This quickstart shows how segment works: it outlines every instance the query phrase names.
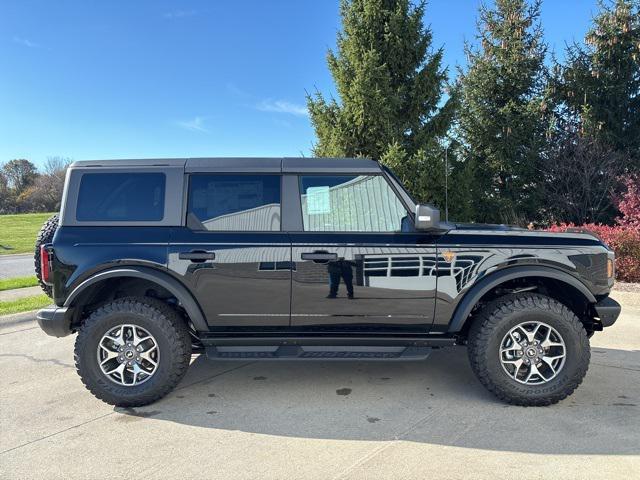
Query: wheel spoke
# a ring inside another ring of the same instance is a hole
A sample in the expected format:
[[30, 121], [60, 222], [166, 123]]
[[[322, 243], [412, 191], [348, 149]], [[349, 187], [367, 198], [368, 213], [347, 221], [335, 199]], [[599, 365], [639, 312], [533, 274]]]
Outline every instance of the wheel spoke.
[[111, 358], [119, 356], [118, 355], [118, 350], [116, 349], [109, 348], [105, 345], [103, 340], [103, 342], [99, 345], [102, 350], [102, 351], [106, 352], [106, 355]]
[[518, 373], [520, 369], [523, 364], [523, 360], [522, 359], [518, 359], [516, 360], [503, 360], [503, 363], [511, 364], [514, 366], [514, 370], [512, 374], [510, 375], [514, 378], [517, 378]]
[[535, 340], [535, 331], [530, 331], [522, 327], [521, 330], [522, 331], [524, 332], [528, 342], [531, 343]]
[[564, 345], [563, 343], [559, 342], [554, 342], [550, 340], [544, 340], [541, 344], [542, 347], [546, 349], [553, 347], [563, 347]]
[[501, 353], [503, 353], [515, 351], [522, 351], [522, 346], [516, 343], [515, 345], [512, 345], [508, 347], [501, 348]]
[[553, 360], [551, 359], [550, 361], [550, 357], [544, 357], [543, 356], [542, 361], [544, 361], [552, 371], [555, 376], [556, 370], [553, 364]]
[[532, 363], [532, 364], [529, 365], [529, 372], [525, 380], [525, 382], [529, 382], [531, 379], [533, 375], [538, 375], [542, 377], [543, 378], [538, 369], [536, 365]]
[[535, 327], [532, 333], [531, 341], [535, 341], [535, 338], [541, 326], [544, 324], [538, 323]]
[[132, 330], [133, 334], [133, 345], [137, 347], [138, 346], [143, 342], [144, 342], [149, 339], [152, 338], [150, 334], [142, 335], [144, 336], [139, 336], [138, 333], [137, 328], [133, 328]]
[[124, 369], [126, 365], [125, 363], [122, 363], [110, 370], [106, 371], [105, 372], [106, 375], [110, 375], [114, 373], [118, 373], [121, 374], [121, 373]]
[[108, 338], [119, 346], [124, 346], [125, 342], [123, 334], [124, 330], [124, 326], [121, 326], [119, 331], [119, 335], [115, 336], [107, 334], [106, 333], [105, 338]]
[[100, 368], [105, 376], [115, 383], [125, 386], [135, 386], [147, 381], [157, 370], [159, 358], [159, 352], [156, 340], [148, 331], [141, 327], [130, 324], [125, 324], [111, 329], [103, 336], [98, 345], [97, 355]]
[[151, 355], [150, 355], [152, 351], [155, 350], [155, 346], [153, 350], [144, 352], [140, 353], [140, 358], [150, 363], [155, 367], [157, 364], [157, 362], [151, 358]]
[[[566, 354], [566, 349], [563, 339], [557, 330], [545, 323], [537, 321], [533, 322], [529, 321], [516, 325], [506, 333], [500, 345], [499, 354], [503, 369], [510, 377], [519, 383], [532, 385], [545, 383], [556, 377], [559, 372], [563, 367]], [[549, 348], [553, 348], [550, 355]]]
[[551, 362], [555, 361], [555, 360], [564, 358], [564, 354], [560, 355], [550, 356], [543, 356], [542, 359], [543, 360], [548, 363]]

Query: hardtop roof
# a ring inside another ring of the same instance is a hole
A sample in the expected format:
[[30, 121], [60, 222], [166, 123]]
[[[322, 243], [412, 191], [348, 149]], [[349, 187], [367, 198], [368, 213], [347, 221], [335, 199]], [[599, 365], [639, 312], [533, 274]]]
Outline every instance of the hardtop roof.
[[96, 168], [101, 167], [116, 168], [139, 167], [159, 167], [163, 166], [176, 167], [184, 167], [186, 173], [207, 172], [239, 172], [248, 173], [252, 172], [303, 173], [379, 173], [381, 168], [377, 161], [364, 158], [329, 158], [285, 157], [281, 158], [273, 157], [269, 158], [237, 157], [216, 157], [214, 158], [193, 158], [179, 159], [175, 158], [161, 159], [132, 159], [110, 160], [89, 160], [77, 161], [72, 164], [70, 168]]

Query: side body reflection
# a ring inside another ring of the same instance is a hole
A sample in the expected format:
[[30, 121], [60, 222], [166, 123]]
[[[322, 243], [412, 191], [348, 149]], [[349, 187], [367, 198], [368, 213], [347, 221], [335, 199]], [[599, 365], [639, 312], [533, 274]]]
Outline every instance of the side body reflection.
[[354, 299], [353, 276], [352, 267], [355, 263], [342, 259], [338, 259], [340, 260], [328, 262], [327, 268], [329, 276], [329, 282], [330, 290], [327, 298], [336, 298], [337, 296], [341, 278], [343, 280], [347, 291], [347, 295], [349, 299]]
[[[302, 231], [289, 231], [292, 244], [292, 260], [298, 268], [292, 272], [291, 293], [291, 326], [299, 330], [323, 328], [335, 331], [362, 331], [370, 327], [417, 332], [427, 332], [433, 321], [437, 278], [421, 259], [436, 257], [435, 236], [414, 230], [409, 211], [382, 175], [323, 175], [311, 174], [299, 176], [298, 190], [302, 220]], [[342, 284], [350, 301], [336, 301]]]

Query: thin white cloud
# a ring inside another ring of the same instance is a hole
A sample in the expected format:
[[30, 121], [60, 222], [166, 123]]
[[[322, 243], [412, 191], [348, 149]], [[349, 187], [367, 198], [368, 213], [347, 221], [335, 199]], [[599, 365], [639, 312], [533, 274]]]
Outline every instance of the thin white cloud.
[[196, 15], [196, 10], [175, 10], [177, 11], [172, 11], [164, 13], [163, 16], [166, 19], [173, 19], [189, 17]]
[[226, 87], [227, 91], [234, 96], [244, 98], [246, 98], [250, 96], [247, 92], [238, 87], [235, 83], [231, 82], [227, 82]]
[[256, 106], [257, 109], [261, 111], [268, 112], [282, 113], [300, 116], [308, 116], [308, 111], [306, 106], [301, 105], [282, 100], [277, 100], [265, 99]]
[[208, 133], [208, 129], [205, 126], [205, 118], [203, 117], [197, 116], [189, 120], [176, 122], [177, 125], [182, 128], [190, 131], [194, 131]]
[[22, 37], [14, 36], [13, 38], [13, 42], [24, 46], [30, 48], [39, 48], [40, 46], [39, 44], [28, 39]]

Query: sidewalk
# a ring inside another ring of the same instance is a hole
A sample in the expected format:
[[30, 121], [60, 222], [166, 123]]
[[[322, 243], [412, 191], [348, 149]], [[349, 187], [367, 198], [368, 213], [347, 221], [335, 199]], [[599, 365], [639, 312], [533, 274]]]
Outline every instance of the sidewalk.
[[34, 296], [43, 293], [40, 286], [34, 286], [32, 287], [28, 287], [16, 289], [0, 291], [0, 302], [10, 301], [17, 300], [22, 298]]

